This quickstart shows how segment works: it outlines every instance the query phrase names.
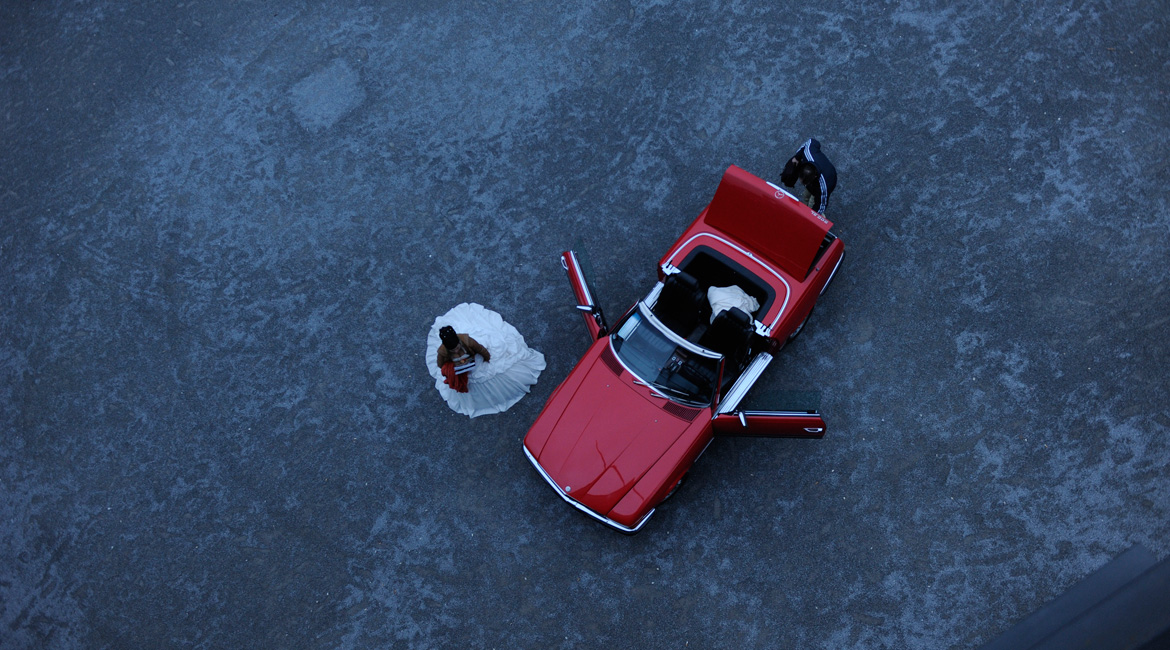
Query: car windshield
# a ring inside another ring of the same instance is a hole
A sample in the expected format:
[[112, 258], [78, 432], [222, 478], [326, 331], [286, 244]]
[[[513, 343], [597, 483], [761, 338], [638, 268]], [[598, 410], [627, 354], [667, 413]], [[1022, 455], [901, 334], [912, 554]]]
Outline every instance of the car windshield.
[[652, 385], [673, 400], [693, 406], [705, 406], [712, 403], [717, 382], [720, 359], [716, 354], [690, 344], [684, 344], [681, 339], [668, 334], [650, 315], [643, 303], [619, 325], [611, 336], [613, 348], [622, 361], [636, 376]]

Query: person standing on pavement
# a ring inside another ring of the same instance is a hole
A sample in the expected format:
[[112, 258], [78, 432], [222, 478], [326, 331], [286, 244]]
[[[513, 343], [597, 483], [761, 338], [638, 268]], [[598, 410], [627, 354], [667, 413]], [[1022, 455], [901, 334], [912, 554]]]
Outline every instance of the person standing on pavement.
[[809, 207], [823, 214], [827, 206], [830, 194], [835, 189], [837, 178], [835, 167], [821, 149], [821, 144], [814, 138], [809, 138], [789, 160], [782, 171], [781, 180], [785, 186], [792, 188], [797, 180], [801, 181], [809, 195], [807, 200]]

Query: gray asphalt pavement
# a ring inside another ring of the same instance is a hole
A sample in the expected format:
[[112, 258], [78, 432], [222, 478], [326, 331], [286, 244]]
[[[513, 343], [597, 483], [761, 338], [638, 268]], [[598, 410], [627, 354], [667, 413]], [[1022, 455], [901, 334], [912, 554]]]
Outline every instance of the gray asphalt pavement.
[[[0, 648], [523, 648], [977, 648], [1134, 543], [1170, 555], [1170, 291], [1166, 290], [1170, 255], [1170, 15], [1161, 1], [785, 3], [291, 2], [139, 2], [35, 0], [0, 6]], [[520, 442], [539, 409], [588, 344], [556, 255], [574, 244], [590, 254], [603, 303], [614, 316], [652, 286], [657, 258], [707, 202], [729, 163], [773, 179], [804, 138], [817, 136], [841, 176], [827, 212], [848, 253], [803, 336], [770, 367], [766, 389], [819, 391], [830, 433], [821, 441], [718, 439], [681, 489], [634, 538], [611, 532], [564, 505], [526, 462]], [[466, 300], [500, 311], [549, 362], [533, 393], [505, 414], [469, 420], [448, 410], [431, 385], [423, 343], [433, 317]]]

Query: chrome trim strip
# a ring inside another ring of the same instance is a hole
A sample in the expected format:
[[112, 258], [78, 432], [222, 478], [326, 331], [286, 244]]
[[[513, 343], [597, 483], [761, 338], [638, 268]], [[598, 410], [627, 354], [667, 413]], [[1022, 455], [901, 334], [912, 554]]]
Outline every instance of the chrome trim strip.
[[816, 410], [811, 411], [741, 411], [744, 415], [763, 416], [819, 416], [820, 412]]
[[831, 283], [840, 265], [843, 260], [845, 255], [845, 251], [843, 249], [842, 254], [834, 268], [831, 273], [828, 279], [818, 295], [819, 296], [823, 295], [825, 291]]
[[697, 345], [678, 335], [663, 324], [652, 312], [646, 302], [640, 301], [638, 305], [640, 313], [651, 322], [665, 335], [672, 341], [690, 351], [705, 357], [713, 359], [719, 359], [723, 357], [722, 355]]
[[[692, 463], [692, 467], [705, 452], [709, 448], [711, 444], [714, 440], [713, 436], [707, 443], [699, 454]], [[689, 472], [689, 467], [688, 470]]]
[[[681, 341], [684, 347], [708, 358], [720, 360], [723, 356], [709, 351], [678, 337], [653, 316], [645, 302], [637, 303], [640, 314], [649, 315], [654, 325], [676, 343]], [[675, 403], [678, 403], [659, 390], [652, 384], [633, 371], [622, 359], [613, 346], [612, 336], [606, 338], [613, 358], [634, 378], [632, 383], [648, 388], [655, 397], [659, 397]], [[691, 408], [697, 408], [690, 405], [682, 404]]]
[[791, 193], [779, 186], [769, 181], [765, 181], [767, 184], [776, 190], [781, 192], [786, 195], [793, 200], [799, 203], [804, 204], [798, 198]]
[[643, 300], [646, 304], [656, 303], [659, 296], [664, 288], [664, 282], [657, 282], [650, 292]]
[[607, 343], [609, 344], [610, 352], [626, 372], [627, 370], [634, 379], [634, 383], [645, 386], [649, 386], [649, 384], [631, 369], [621, 358], [616, 352], [613, 346], [612, 333], [607, 338]]
[[[580, 279], [582, 287], [588, 306], [595, 308], [596, 304], [589, 290], [588, 283], [580, 266], [575, 251], [568, 251], [568, 252], [573, 264], [574, 269], [578, 278]], [[565, 266], [566, 271], [569, 269]], [[562, 258], [562, 262], [564, 262], [564, 258]]]
[[752, 360], [752, 361], [724, 398], [720, 403], [713, 416], [730, 412], [734, 410], [746, 395], [773, 359], [773, 355], [764, 351]]
[[749, 251], [726, 239], [710, 233], [698, 233], [687, 240], [672, 252], [666, 263], [672, 264], [675, 256], [693, 241], [701, 237], [710, 237], [733, 248], [757, 263], [772, 274], [784, 284], [786, 291], [784, 299], [779, 312], [769, 327], [774, 328], [785, 311], [791, 294], [791, 287], [785, 278], [763, 260], [759, 258]]
[[628, 527], [601, 515], [581, 504], [564, 492], [561, 488], [547, 473], [523, 443], [522, 445], [524, 452], [532, 464], [551, 487], [566, 501], [579, 510], [593, 518], [624, 533], [631, 534], [637, 532], [646, 522], [654, 512], [653, 508], [633, 527]]

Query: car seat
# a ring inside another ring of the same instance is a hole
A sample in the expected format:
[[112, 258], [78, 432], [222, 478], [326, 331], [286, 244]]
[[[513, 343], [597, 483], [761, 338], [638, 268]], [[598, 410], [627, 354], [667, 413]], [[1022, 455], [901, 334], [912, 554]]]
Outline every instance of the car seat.
[[699, 341], [699, 345], [724, 355], [727, 360], [729, 368], [737, 368], [743, 360], [749, 348], [751, 337], [753, 331], [751, 318], [739, 308], [733, 307], [719, 313]]
[[705, 294], [694, 277], [684, 272], [668, 275], [652, 311], [666, 326], [683, 337], [688, 336], [702, 321], [704, 310], [709, 308]]

